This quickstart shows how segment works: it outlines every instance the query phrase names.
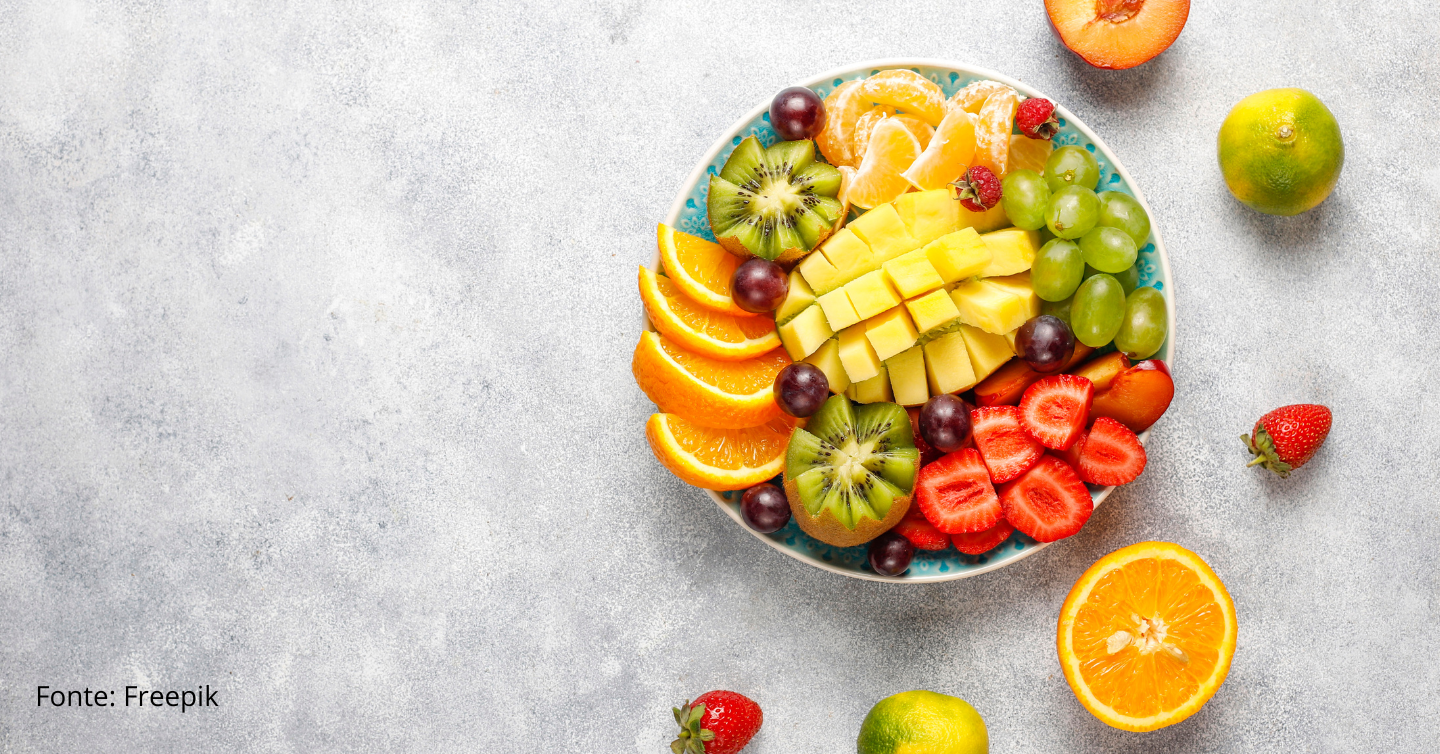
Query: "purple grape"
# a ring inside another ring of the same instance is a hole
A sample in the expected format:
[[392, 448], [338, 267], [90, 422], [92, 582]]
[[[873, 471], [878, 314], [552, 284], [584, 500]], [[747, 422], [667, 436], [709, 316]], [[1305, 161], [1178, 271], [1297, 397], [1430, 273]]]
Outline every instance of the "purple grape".
[[868, 553], [869, 563], [876, 573], [886, 576], [897, 576], [905, 572], [909, 567], [914, 555], [914, 546], [908, 539], [891, 531], [882, 534], [870, 543]]
[[1063, 319], [1050, 315], [1039, 315], [1023, 324], [1017, 332], [1015, 344], [1022, 357], [1033, 370], [1042, 373], [1058, 372], [1066, 366], [1074, 352], [1075, 338], [1069, 325]]
[[741, 497], [741, 513], [746, 523], [757, 532], [765, 534], [772, 533], [784, 527], [791, 519], [791, 510], [785, 493], [776, 485], [769, 483], [762, 483], [746, 490]]
[[794, 417], [808, 417], [818, 411], [829, 395], [828, 377], [817, 366], [803, 362], [791, 364], [780, 371], [775, 380], [773, 389], [775, 400], [782, 410]]
[[780, 137], [785, 140], [812, 139], [823, 130], [825, 123], [825, 109], [822, 99], [808, 88], [796, 86], [787, 88], [778, 93], [772, 101], [770, 108], [771, 125]]
[[785, 299], [788, 294], [788, 277], [783, 269], [773, 262], [756, 257], [750, 259], [738, 266], [731, 280], [732, 299], [739, 308], [752, 313], [765, 313], [775, 310]]
[[921, 435], [925, 442], [941, 453], [950, 453], [958, 450], [968, 442], [972, 436], [971, 411], [972, 407], [965, 401], [953, 395], [941, 394], [930, 398], [921, 409], [919, 415], [919, 427]]

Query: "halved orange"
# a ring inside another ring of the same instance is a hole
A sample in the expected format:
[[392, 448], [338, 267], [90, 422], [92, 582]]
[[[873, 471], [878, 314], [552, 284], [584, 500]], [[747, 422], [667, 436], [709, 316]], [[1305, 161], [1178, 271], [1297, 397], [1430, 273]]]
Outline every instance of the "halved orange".
[[1178, 723], [1198, 711], [1214, 694], [1226, 678], [1236, 646], [1237, 628], [1234, 604], [1223, 583], [1203, 560], [1182, 546], [1163, 542], [1144, 542], [1118, 550], [1097, 561], [1080, 577], [1062, 606], [1057, 633], [1058, 655], [1066, 678], [1081, 704], [1102, 721], [1122, 730], [1143, 732]]
[[975, 116], [959, 108], [952, 108], [935, 130], [935, 135], [921, 154], [901, 175], [912, 185], [921, 190], [928, 190], [942, 188], [959, 178], [968, 168], [975, 149]]
[[951, 108], [957, 107], [973, 114], [978, 114], [986, 99], [992, 94], [1010, 88], [1004, 84], [991, 80], [978, 80], [967, 85], [956, 92], [947, 102], [947, 106]]
[[773, 397], [773, 383], [780, 370], [792, 362], [782, 347], [746, 361], [719, 361], [687, 351], [662, 335], [647, 331], [642, 334], [632, 361], [632, 371], [640, 388], [664, 412], [673, 413], [708, 427], [725, 428], [742, 428], [759, 426], [782, 414]]
[[844, 165], [853, 166], [858, 164], [861, 155], [854, 154], [852, 148], [855, 125], [860, 116], [871, 108], [872, 104], [864, 95], [862, 81], [856, 80], [843, 83], [824, 99], [826, 117], [825, 126], [815, 139], [816, 146], [828, 162], [836, 167]]
[[757, 315], [742, 309], [734, 303], [731, 290], [731, 279], [742, 260], [715, 243], [674, 229], [662, 223], [658, 225], [658, 245], [664, 271], [671, 281], [693, 301], [707, 308], [728, 313], [738, 317], [752, 317]]
[[946, 102], [940, 86], [914, 71], [902, 69], [882, 70], [864, 80], [864, 95], [869, 101], [892, 107], [917, 116], [931, 126], [938, 126], [946, 112]]
[[774, 477], [781, 472], [794, 421], [788, 417], [777, 418], [761, 426], [739, 429], [717, 429], [701, 426], [673, 414], [656, 413], [646, 421], [646, 437], [657, 459], [678, 477], [691, 485], [712, 490], [734, 490], [745, 489]]
[[921, 149], [918, 141], [903, 124], [891, 117], [880, 122], [873, 131], [865, 154], [859, 168], [845, 187], [846, 197], [851, 204], [867, 210], [896, 198], [908, 189], [909, 184], [901, 175], [920, 155]]
[[642, 265], [639, 274], [640, 294], [650, 321], [658, 330], [690, 351], [717, 359], [731, 361], [745, 360], [777, 348], [781, 345], [774, 321], [768, 317], [740, 317], [699, 306], [689, 298], [667, 277], [660, 277]]
[[1021, 169], [1027, 169], [1039, 174], [1043, 174], [1045, 164], [1053, 149], [1053, 141], [1044, 139], [1032, 139], [1023, 135], [1012, 134], [1009, 141], [1008, 170], [1012, 172]]
[[1020, 101], [1019, 95], [1011, 88], [1005, 87], [988, 96], [979, 111], [976, 129], [976, 147], [973, 160], [974, 164], [983, 165], [991, 170], [996, 177], [1003, 177], [1007, 172], [1010, 141], [1014, 118]]

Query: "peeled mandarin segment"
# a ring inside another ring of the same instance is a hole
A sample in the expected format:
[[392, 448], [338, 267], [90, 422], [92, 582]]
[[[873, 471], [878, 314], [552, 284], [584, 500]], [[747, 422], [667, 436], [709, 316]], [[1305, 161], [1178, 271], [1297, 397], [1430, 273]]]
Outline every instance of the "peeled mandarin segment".
[[914, 116], [902, 113], [893, 116], [896, 120], [906, 127], [916, 138], [923, 150], [927, 147], [936, 131], [935, 127]]
[[869, 209], [894, 199], [905, 192], [909, 184], [900, 174], [911, 165], [921, 152], [918, 140], [900, 123], [892, 119], [886, 119], [876, 126], [872, 134], [865, 156], [848, 187], [847, 198], [850, 203], [865, 209]]
[[735, 490], [744, 489], [774, 477], [781, 472], [793, 424], [785, 419], [776, 419], [757, 427], [736, 429], [717, 429], [695, 424], [675, 414], [653, 414], [646, 424], [646, 438], [657, 459], [680, 479], [695, 486], [715, 490]]
[[730, 282], [741, 260], [716, 243], [675, 230], [661, 223], [658, 227], [658, 245], [665, 274], [691, 299], [704, 307], [741, 317], [757, 316], [740, 308], [733, 301]]
[[744, 361], [720, 361], [687, 351], [663, 336], [653, 332], [644, 332], [637, 347], [632, 361], [632, 372], [640, 388], [664, 412], [676, 414], [704, 426], [722, 428], [740, 428], [757, 426], [782, 415], [773, 398], [773, 383], [780, 370], [791, 363], [783, 348], [778, 348], [758, 357]]
[[866, 150], [870, 136], [875, 126], [884, 119], [892, 116], [896, 113], [893, 108], [882, 106], [876, 106], [865, 112], [856, 121], [852, 137], [851, 154], [859, 156], [863, 156]]
[[853, 138], [856, 122], [863, 113], [871, 109], [872, 103], [863, 94], [863, 82], [858, 80], [843, 83], [825, 99], [826, 124], [823, 130], [815, 139], [816, 145], [829, 163], [837, 167], [843, 165], [856, 166], [861, 156], [853, 152]]
[[917, 116], [932, 126], [938, 126], [945, 114], [945, 99], [940, 86], [919, 74], [909, 70], [898, 69], [882, 71], [866, 79], [864, 83], [865, 96], [872, 102], [891, 106]]
[[767, 317], [739, 317], [700, 306], [686, 296], [670, 278], [659, 276], [642, 265], [639, 275], [639, 286], [642, 300], [651, 323], [663, 334], [691, 351], [719, 360], [734, 361], [749, 359], [779, 347], [780, 340], [773, 321]]
[[902, 175], [912, 185], [921, 190], [928, 190], [942, 188], [959, 178], [969, 166], [975, 150], [975, 116], [957, 108], [950, 111], [935, 130], [935, 135], [923, 152]]
[[1019, 104], [1019, 94], [1007, 87], [987, 98], [979, 113], [976, 129], [976, 146], [973, 163], [986, 166], [999, 178], [1006, 174], [1011, 133], [1015, 114]]
[[1012, 134], [1009, 141], [1008, 168], [1012, 172], [1016, 170], [1025, 169], [1043, 175], [1045, 164], [1054, 148], [1052, 140], [1033, 139], [1017, 134]]
[[962, 109], [973, 114], [978, 114], [985, 101], [993, 94], [1010, 88], [1006, 85], [992, 80], [980, 80], [971, 83], [957, 91], [947, 102], [948, 107]]

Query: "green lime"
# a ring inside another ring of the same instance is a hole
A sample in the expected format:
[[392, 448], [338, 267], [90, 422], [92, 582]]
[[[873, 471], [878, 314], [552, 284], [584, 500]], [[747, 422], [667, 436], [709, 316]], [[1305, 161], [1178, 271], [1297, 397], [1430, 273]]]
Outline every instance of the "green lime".
[[1311, 93], [1294, 87], [1261, 91], [1240, 101], [1227, 116], [1218, 134], [1218, 157], [1227, 186], [1237, 199], [1254, 209], [1272, 215], [1294, 215], [1313, 209], [1331, 193], [1340, 175], [1344, 159], [1344, 148], [1338, 123], [1325, 105]]
[[876, 703], [863, 721], [857, 741], [857, 754], [988, 754], [988, 736], [982, 718], [971, 705], [960, 698], [923, 690], [916, 690], [893, 695]]

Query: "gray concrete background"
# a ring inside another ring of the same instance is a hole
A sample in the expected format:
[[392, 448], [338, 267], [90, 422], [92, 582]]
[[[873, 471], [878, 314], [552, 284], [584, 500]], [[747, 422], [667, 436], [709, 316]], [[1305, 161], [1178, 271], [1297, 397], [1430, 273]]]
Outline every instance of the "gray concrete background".
[[[1128, 73], [1091, 70], [1055, 42], [1038, 3], [569, 2], [500, 7], [485, 3], [102, 3], [0, 1], [0, 751], [48, 751], [667, 751], [671, 704], [715, 687], [746, 692], [767, 714], [752, 753], [849, 751], [864, 712], [886, 694], [922, 687], [964, 696], [986, 717], [995, 752], [1429, 752], [1440, 735], [1440, 566], [1437, 297], [1439, 14], [1431, 3], [1194, 3], [1187, 28], [1169, 53]], [[789, 82], [847, 62], [903, 55], [954, 59], [1004, 71], [1054, 95], [1102, 135], [1142, 187], [1167, 241], [1178, 288], [1177, 401], [1154, 433], [1146, 475], [1112, 497], [1080, 535], [1005, 570], [962, 582], [908, 588], [829, 576], [770, 551], [652, 461], [640, 429], [651, 408], [628, 374], [639, 317], [634, 275], [678, 186], [721, 128]], [[1230, 680], [1195, 718], [1149, 736], [1112, 731], [1079, 707], [1060, 674], [1053, 643], [1057, 609], [1076, 576], [1102, 554], [1143, 539], [1172, 539], [1203, 555], [1233, 590], [1242, 630]], [[1214, 133], [1234, 101], [1275, 85], [1315, 91], [1341, 121], [1348, 156], [1339, 189], [1319, 210], [1291, 219], [1257, 216], [1228, 197], [1214, 160]], [[1310, 400], [1333, 406], [1336, 426], [1319, 458], [1286, 482], [1247, 469], [1239, 437], [1265, 409]], [[93, 689], [219, 687], [218, 710], [35, 708], [35, 686]]]

